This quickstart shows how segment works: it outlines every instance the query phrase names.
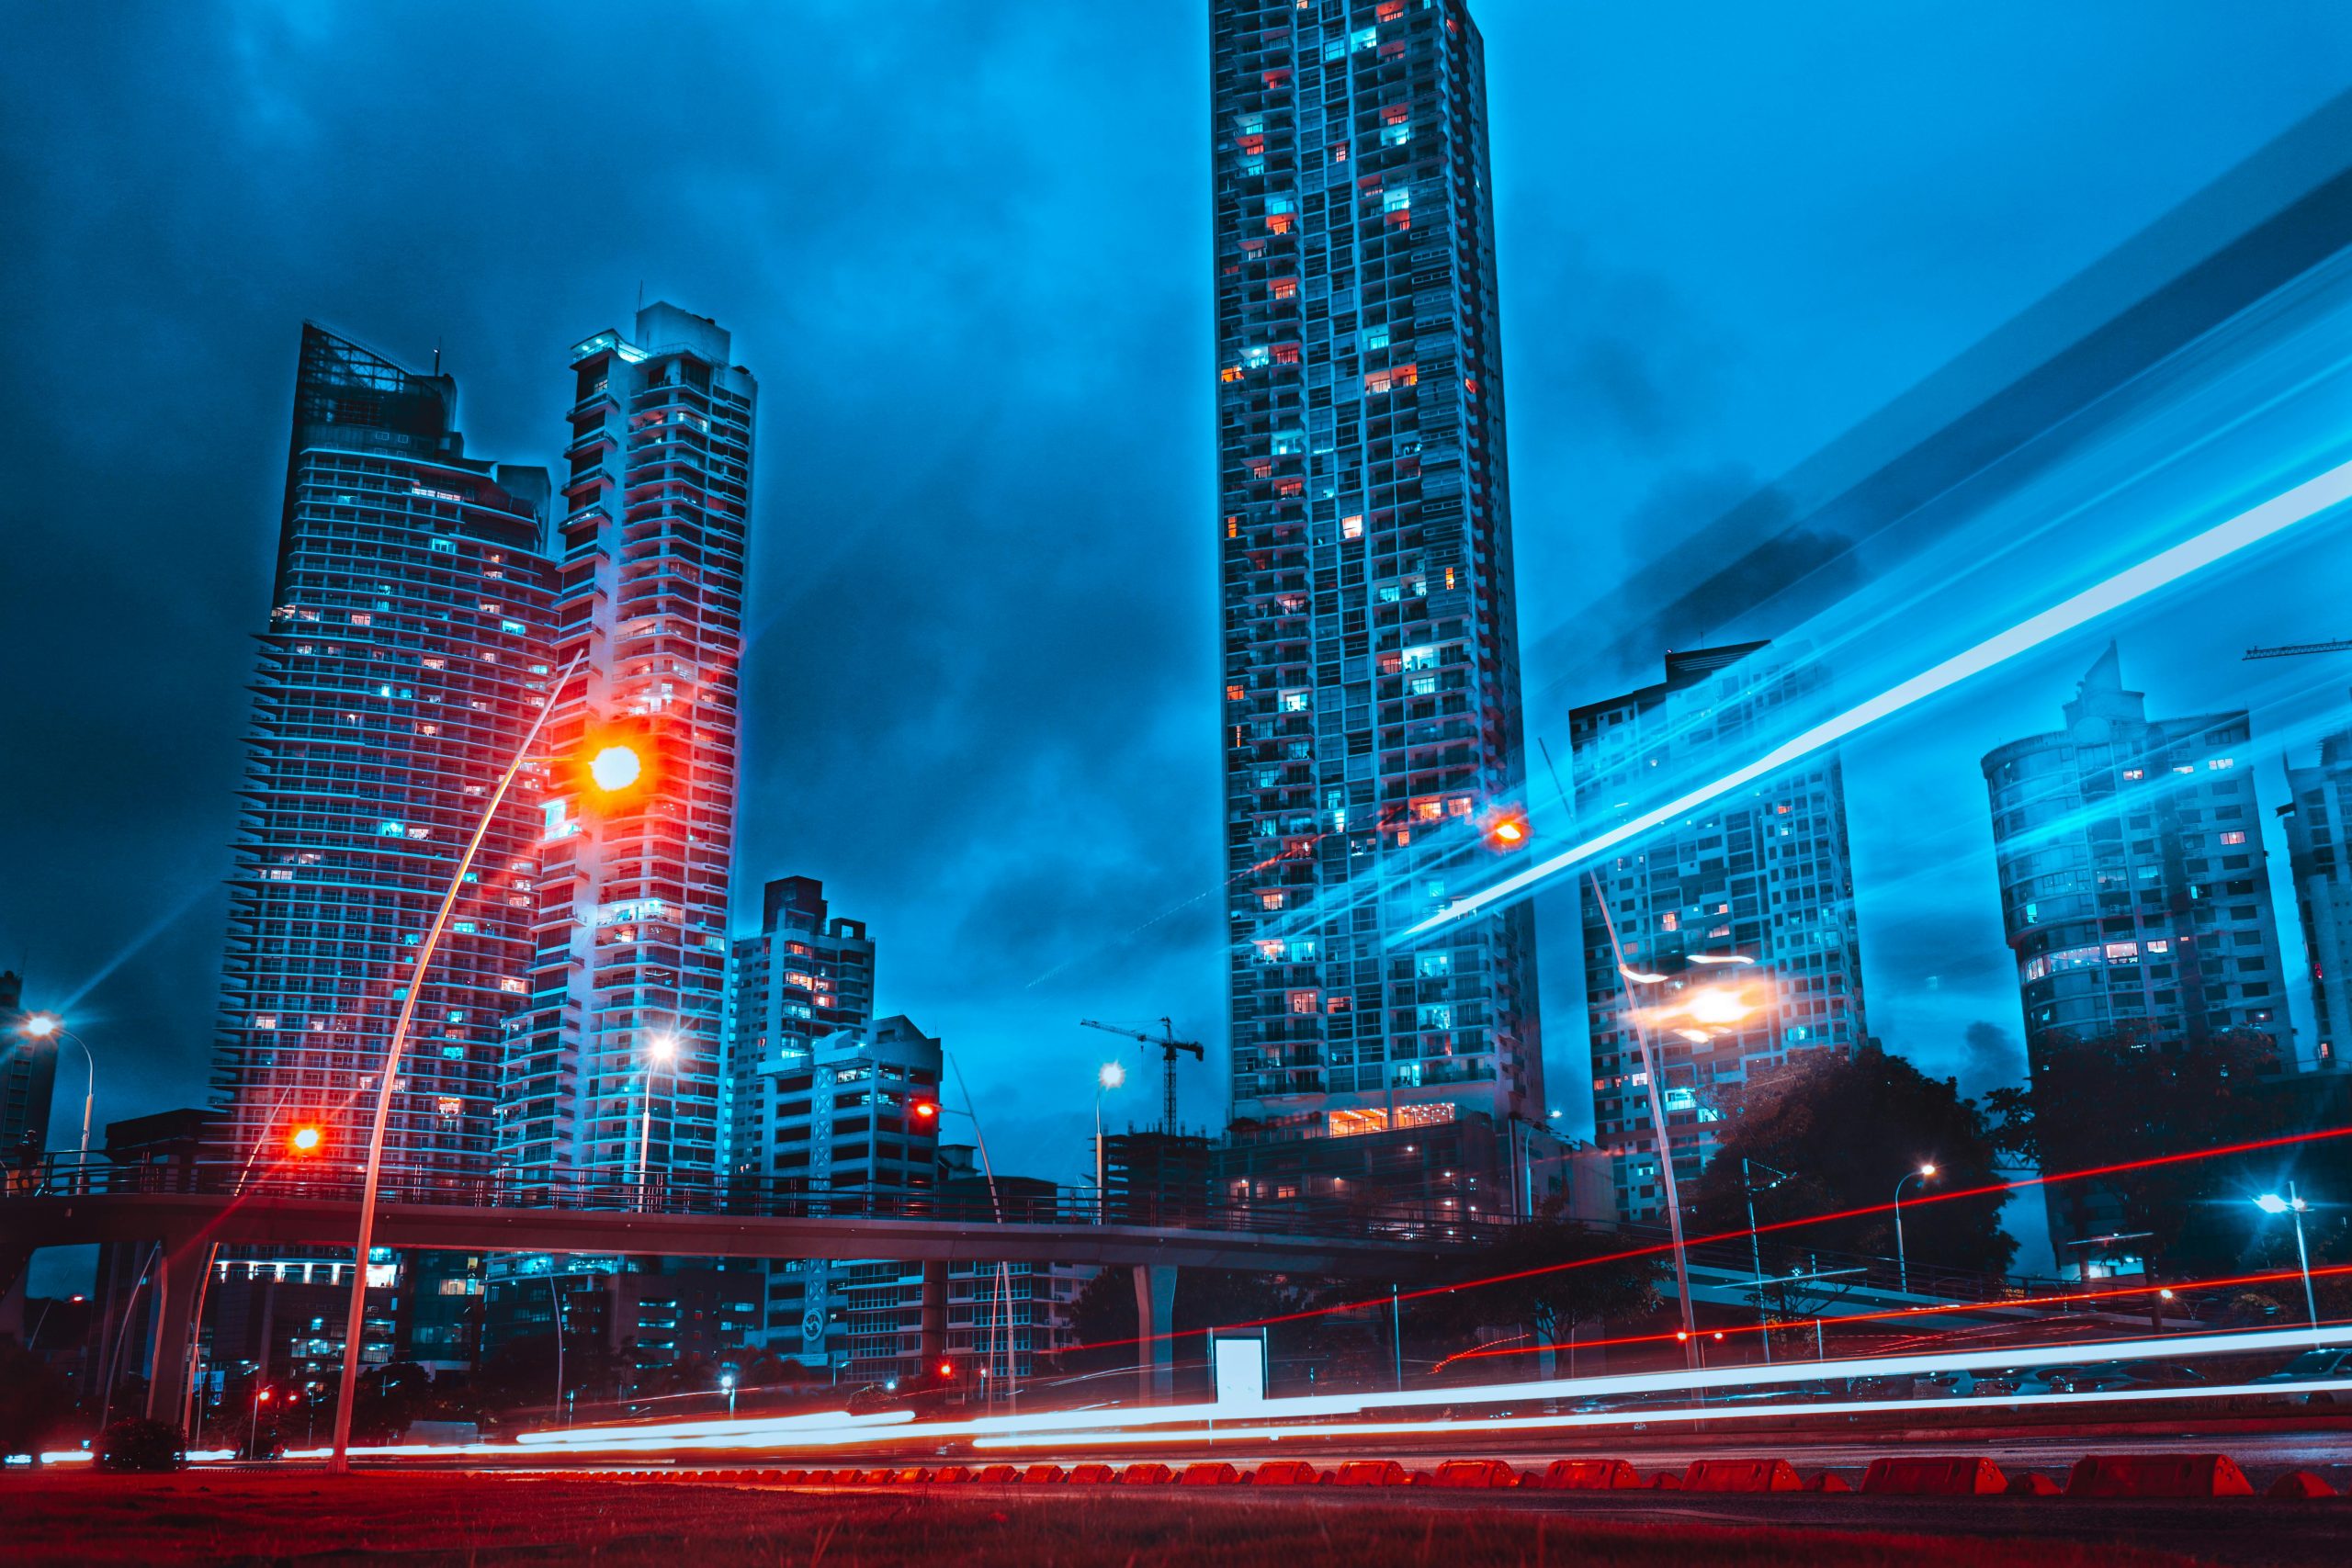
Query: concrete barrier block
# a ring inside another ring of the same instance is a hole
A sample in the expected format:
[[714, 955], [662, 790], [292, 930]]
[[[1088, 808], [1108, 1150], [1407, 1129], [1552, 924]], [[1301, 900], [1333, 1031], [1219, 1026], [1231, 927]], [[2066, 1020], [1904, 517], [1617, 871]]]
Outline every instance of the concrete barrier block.
[[2312, 1499], [2335, 1496], [2339, 1494], [2327, 1481], [2308, 1471], [2292, 1471], [2278, 1476], [2263, 1494], [2267, 1498], [2282, 1500]]
[[1309, 1462], [1295, 1461], [1269, 1461], [1260, 1465], [1250, 1478], [1251, 1483], [1258, 1485], [1312, 1485], [1326, 1480], [1324, 1473]]
[[1872, 1460], [1864, 1475], [1861, 1490], [1864, 1495], [1972, 1495], [2002, 1494], [2007, 1489], [2007, 1478], [1994, 1461], [1984, 1456], [1884, 1456]]
[[1342, 1462], [1330, 1473], [1331, 1483], [1341, 1486], [1381, 1486], [1408, 1484], [1408, 1478], [1401, 1464], [1394, 1460], [1365, 1460]]
[[2063, 1488], [2055, 1479], [2046, 1474], [2038, 1472], [2022, 1472], [2010, 1477], [2006, 1487], [2007, 1494], [2010, 1495], [2052, 1496], [2062, 1495]]
[[1019, 1478], [1019, 1472], [1013, 1465], [1007, 1463], [996, 1463], [981, 1467], [975, 1472], [974, 1479], [975, 1483], [1012, 1483]]
[[931, 1476], [934, 1484], [959, 1484], [971, 1483], [974, 1474], [969, 1466], [939, 1466]]
[[1126, 1485], [1148, 1484], [1167, 1484], [1173, 1479], [1173, 1473], [1168, 1465], [1154, 1461], [1138, 1461], [1126, 1466], [1119, 1476], [1119, 1483]]
[[1110, 1465], [1100, 1463], [1084, 1463], [1069, 1468], [1067, 1478], [1069, 1484], [1110, 1484], [1115, 1480], [1115, 1473]]
[[1058, 1463], [1040, 1462], [1029, 1466], [1021, 1475], [1022, 1483], [1031, 1484], [1047, 1484], [1062, 1483], [1065, 1479], [1065, 1471]]
[[1786, 1459], [1707, 1459], [1691, 1461], [1683, 1475], [1683, 1489], [1697, 1492], [1724, 1493], [1758, 1493], [1799, 1490], [1802, 1483]]
[[1188, 1465], [1179, 1479], [1179, 1485], [1190, 1486], [1238, 1484], [1243, 1478], [1231, 1463], [1224, 1461], [1199, 1461]]
[[1513, 1486], [1518, 1483], [1517, 1474], [1510, 1465], [1499, 1460], [1481, 1459], [1465, 1459], [1442, 1461], [1430, 1477], [1431, 1485], [1446, 1489], [1489, 1489]]
[[1836, 1472], [1825, 1470], [1804, 1478], [1801, 1488], [1805, 1491], [1826, 1494], [1845, 1494], [1853, 1492], [1853, 1485]]
[[1635, 1488], [1642, 1483], [1632, 1464], [1620, 1459], [1564, 1459], [1555, 1461], [1542, 1474], [1538, 1484], [1546, 1489], [1586, 1490], [1608, 1490]]
[[2214, 1454], [2133, 1454], [2083, 1457], [2075, 1466], [2064, 1487], [2066, 1496], [2174, 1498], [2252, 1495], [2253, 1489], [2240, 1468], [2227, 1455]]
[[1663, 1471], [1654, 1473], [1645, 1484], [1645, 1489], [1679, 1490], [1684, 1487], [1684, 1477], [1678, 1472]]
[[901, 1467], [889, 1477], [893, 1484], [911, 1484], [926, 1483], [932, 1479], [932, 1473], [928, 1467]]

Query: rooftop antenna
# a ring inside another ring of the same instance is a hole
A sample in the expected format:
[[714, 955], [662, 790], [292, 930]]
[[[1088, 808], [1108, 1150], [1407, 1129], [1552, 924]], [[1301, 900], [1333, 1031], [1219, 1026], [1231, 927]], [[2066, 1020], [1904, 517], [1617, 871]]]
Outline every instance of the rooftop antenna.
[[437, 377], [441, 373], [442, 349], [441, 340], [436, 338], [433, 362], [433, 374]]

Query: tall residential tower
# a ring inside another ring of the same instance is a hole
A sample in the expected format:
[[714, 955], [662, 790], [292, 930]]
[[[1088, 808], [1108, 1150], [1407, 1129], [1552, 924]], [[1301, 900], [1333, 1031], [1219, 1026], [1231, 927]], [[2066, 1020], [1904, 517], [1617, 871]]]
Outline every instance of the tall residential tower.
[[[1806, 1050], [1852, 1051], [1866, 1040], [1861, 971], [1840, 761], [1835, 750], [1816, 754], [1627, 842], [1579, 879], [1597, 1144], [1609, 1150], [1620, 1217], [1656, 1221], [1665, 1213], [1646, 1087], [1629, 1009], [1670, 1007], [1685, 986], [1721, 981], [1734, 970], [1706, 961], [1734, 955], [1752, 961], [1737, 973], [1769, 981], [1769, 996], [1753, 1014], [1696, 1043], [1660, 1026], [1650, 1030], [1677, 1180], [1690, 1184], [1719, 1143], [1717, 1093]], [[1783, 656], [1760, 642], [1668, 653], [1664, 682], [1574, 710], [1569, 720], [1579, 833], [1595, 834], [1650, 806], [1686, 779], [1713, 772], [1728, 746], [1737, 756], [1766, 750], [1788, 734], [1792, 711], [1815, 705], [1828, 690], [1825, 671], [1799, 650]], [[1625, 968], [1661, 979], [1631, 982]]]
[[728, 906], [739, 757], [741, 657], [755, 381], [729, 361], [729, 334], [708, 320], [660, 302], [639, 310], [631, 335], [605, 330], [572, 349], [574, 391], [560, 527], [554, 668], [582, 660], [556, 699], [546, 748], [556, 760], [544, 793], [531, 1014], [508, 1056], [499, 1108], [499, 1163], [518, 1180], [571, 1176], [712, 1178], [717, 1160]]
[[1542, 1115], [1532, 919], [1525, 903], [1401, 949], [1389, 942], [1443, 901], [1442, 878], [1426, 874], [1433, 845], [1471, 840], [1521, 782], [1521, 730], [1482, 44], [1462, 0], [1211, 0], [1216, 334], [1233, 1114], [1308, 1134], [1358, 1133], [1469, 1114]]
[[2292, 1056], [2283, 967], [2276, 931], [2245, 711], [2149, 720], [2143, 694], [2123, 688], [2117, 649], [2111, 643], [2085, 675], [2061, 730], [2001, 746], [1981, 761], [1990, 797], [2005, 932], [2016, 957], [2030, 1064], [2067, 1040], [2139, 1033], [2154, 1044], [2242, 1029], [2272, 1036], [2283, 1056]]
[[2315, 762], [2286, 769], [2290, 803], [2278, 810], [2287, 836], [2294, 897], [2303, 936], [2313, 1008], [2313, 1035], [2308, 1059], [2312, 1066], [2339, 1069], [2352, 1045], [2352, 735], [2350, 727], [2324, 738]]
[[[412, 371], [312, 324], [302, 330], [273, 606], [261, 634], [213, 1078], [225, 1155], [242, 1158], [302, 1121], [323, 1126], [331, 1158], [350, 1159], [365, 1145], [373, 1096], [352, 1091], [379, 1067], [418, 944], [495, 784], [546, 700], [552, 580], [543, 551], [549, 483], [545, 470], [469, 459], [454, 423], [455, 381]], [[389, 1129], [386, 1159], [393, 1168], [446, 1178], [479, 1178], [491, 1168], [492, 1099], [507, 1024], [526, 999], [536, 870], [537, 812], [520, 790], [493, 823], [419, 1005]]]

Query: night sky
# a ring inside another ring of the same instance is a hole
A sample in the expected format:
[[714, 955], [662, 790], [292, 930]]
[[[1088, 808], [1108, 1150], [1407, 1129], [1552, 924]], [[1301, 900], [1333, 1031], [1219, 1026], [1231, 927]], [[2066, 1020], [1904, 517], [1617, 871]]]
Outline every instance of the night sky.
[[[29, 1005], [65, 1009], [100, 1058], [100, 1121], [202, 1099], [252, 649], [267, 610], [299, 324], [307, 316], [419, 368], [442, 346], [472, 456], [553, 465], [564, 440], [568, 345], [629, 319], [639, 291], [718, 319], [760, 381], [741, 908], [767, 876], [811, 874], [880, 943], [879, 1004], [945, 1037], [1004, 1166], [1071, 1179], [1087, 1158], [1093, 1065], [1118, 1045], [1075, 1021], [1173, 1019], [1212, 1058], [1184, 1072], [1189, 1121], [1224, 1110], [1204, 6], [1190, 0], [982, 6], [60, 6], [0, 4], [0, 304], [14, 371], [0, 385], [0, 498], [10, 671], [0, 840], [0, 964], [26, 971]], [[2352, 81], [2352, 14], [2335, 5], [1994, 4], [1630, 6], [1487, 0], [1489, 78], [1529, 732], [1563, 752], [1567, 708], [1656, 673], [1587, 668], [1584, 609], [1626, 570], [1857, 421]], [[2055, 722], [2106, 632], [2038, 656], [1928, 721], [1898, 726], [1849, 750], [1852, 829], [1863, 874], [1912, 874], [1862, 919], [1873, 1033], [1974, 1088], [2019, 1071], [2015, 985], [1998, 934], [1977, 754]], [[2245, 643], [2352, 635], [2340, 601], [2238, 574], [2166, 609], [2172, 630], [2124, 660], [2160, 712], [2269, 702], [2299, 722], [2352, 679], [2352, 666], [2270, 671], [2257, 692], [2234, 660]], [[1588, 1123], [1573, 911], [1543, 904], [1551, 1102]], [[1113, 1122], [1155, 1115], [1157, 1077], [1133, 1054]], [[2307, 587], [2352, 575], [2340, 544], [2294, 574]]]

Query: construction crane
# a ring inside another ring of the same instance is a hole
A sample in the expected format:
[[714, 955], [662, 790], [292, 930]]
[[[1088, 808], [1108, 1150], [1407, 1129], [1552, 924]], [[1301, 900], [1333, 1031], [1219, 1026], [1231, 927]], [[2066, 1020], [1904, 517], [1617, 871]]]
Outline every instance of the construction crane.
[[1177, 1130], [1177, 1062], [1179, 1052], [1189, 1052], [1197, 1059], [1205, 1060], [1204, 1047], [1200, 1043], [1174, 1039], [1171, 1021], [1163, 1016], [1161, 1035], [1156, 1037], [1148, 1032], [1091, 1020], [1080, 1020], [1080, 1025], [1127, 1037], [1162, 1049], [1164, 1067], [1163, 1132], [1172, 1134]]
[[2328, 641], [2301, 644], [2249, 648], [2243, 656], [2245, 660], [2260, 659], [2352, 651], [2352, 639], [2338, 639]]

